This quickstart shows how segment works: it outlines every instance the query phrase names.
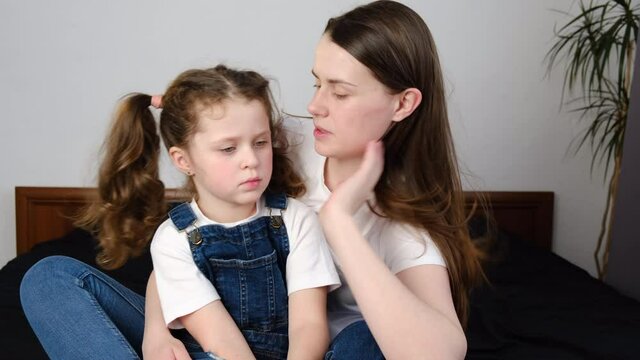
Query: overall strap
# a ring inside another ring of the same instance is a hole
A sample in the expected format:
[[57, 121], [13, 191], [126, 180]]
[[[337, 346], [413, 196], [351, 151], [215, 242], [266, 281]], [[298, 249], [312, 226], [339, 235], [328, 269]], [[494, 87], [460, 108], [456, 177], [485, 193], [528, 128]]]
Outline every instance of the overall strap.
[[182, 231], [195, 222], [197, 218], [195, 214], [191, 208], [190, 203], [183, 203], [176, 206], [169, 211], [169, 216], [172, 221], [178, 230]]
[[282, 193], [277, 193], [277, 194], [269, 192], [265, 192], [265, 202], [267, 207], [274, 209], [279, 209], [283, 210], [286, 209], [287, 205], [287, 198], [286, 194]]
[[[271, 239], [272, 245], [278, 254], [278, 266], [284, 280], [285, 288], [287, 287], [286, 280], [286, 264], [290, 249], [288, 235], [284, 222], [282, 218], [281, 212], [285, 210], [287, 206], [287, 196], [283, 193], [276, 194], [267, 192], [269, 193], [265, 193], [265, 203], [269, 210], [269, 230], [272, 236], [268, 237]], [[272, 214], [272, 209], [277, 209], [276, 214]]]

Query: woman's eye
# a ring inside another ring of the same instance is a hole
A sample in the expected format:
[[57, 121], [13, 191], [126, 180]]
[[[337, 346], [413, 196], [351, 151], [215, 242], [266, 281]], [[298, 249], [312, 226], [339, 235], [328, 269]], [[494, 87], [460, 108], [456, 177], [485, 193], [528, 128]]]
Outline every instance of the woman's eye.
[[264, 140], [260, 140], [262, 141], [257, 141], [255, 144], [256, 147], [263, 147], [267, 145], [268, 145], [268, 141]]
[[220, 149], [220, 151], [226, 153], [230, 153], [234, 152], [236, 148], [234, 147], [228, 147]]
[[349, 95], [343, 94], [334, 93], [334, 95], [337, 99], [341, 100], [344, 99]]

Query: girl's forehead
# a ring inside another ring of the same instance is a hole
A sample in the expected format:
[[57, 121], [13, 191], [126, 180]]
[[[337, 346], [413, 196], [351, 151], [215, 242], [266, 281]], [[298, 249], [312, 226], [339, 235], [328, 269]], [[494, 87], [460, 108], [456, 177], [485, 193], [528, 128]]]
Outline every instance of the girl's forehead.
[[197, 131], [212, 131], [220, 133], [235, 133], [252, 132], [248, 130], [257, 130], [262, 131], [269, 128], [270, 119], [265, 107], [260, 100], [230, 99], [222, 102], [202, 107], [198, 113], [197, 120], [198, 120]]

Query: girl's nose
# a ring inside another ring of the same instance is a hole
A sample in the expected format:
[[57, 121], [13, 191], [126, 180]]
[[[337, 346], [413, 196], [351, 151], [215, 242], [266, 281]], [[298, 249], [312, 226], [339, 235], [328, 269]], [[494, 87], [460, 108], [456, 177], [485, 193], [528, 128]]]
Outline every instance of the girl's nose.
[[257, 166], [259, 162], [257, 155], [254, 149], [247, 149], [243, 155], [241, 167], [244, 168], [253, 168]]

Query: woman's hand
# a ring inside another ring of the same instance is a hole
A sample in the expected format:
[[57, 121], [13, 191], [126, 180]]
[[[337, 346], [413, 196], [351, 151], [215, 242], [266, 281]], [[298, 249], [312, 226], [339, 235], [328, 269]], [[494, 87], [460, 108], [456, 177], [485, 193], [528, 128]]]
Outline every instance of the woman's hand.
[[372, 192], [382, 173], [384, 165], [384, 149], [381, 141], [372, 141], [367, 144], [361, 165], [357, 171], [333, 190], [331, 195], [320, 211], [320, 215], [321, 219], [327, 212], [338, 211], [343, 212], [349, 215], [353, 215], [361, 207], [364, 202], [372, 197]]
[[142, 344], [143, 358], [147, 359], [170, 360], [189, 360], [191, 359], [183, 343], [171, 335], [167, 330], [166, 332], [161, 332], [153, 335], [145, 336]]

